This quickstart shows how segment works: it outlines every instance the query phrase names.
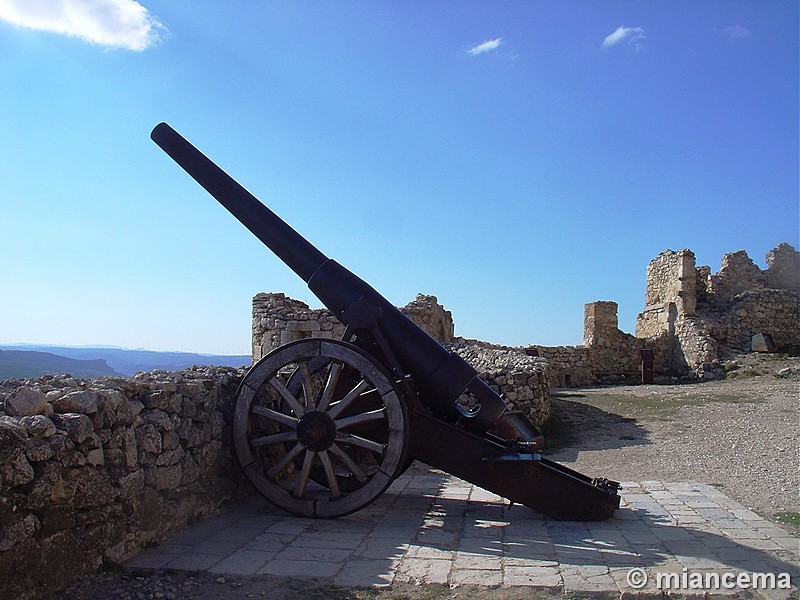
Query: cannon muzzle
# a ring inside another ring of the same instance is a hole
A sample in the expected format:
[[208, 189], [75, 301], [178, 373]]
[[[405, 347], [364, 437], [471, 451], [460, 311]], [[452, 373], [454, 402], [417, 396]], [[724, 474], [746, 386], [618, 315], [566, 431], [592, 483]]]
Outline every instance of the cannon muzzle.
[[152, 130], [151, 138], [160, 147], [262, 242], [268, 247], [302, 279], [307, 283], [316, 271], [328, 258], [264, 205], [255, 197], [179, 134], [166, 123], [161, 123]]

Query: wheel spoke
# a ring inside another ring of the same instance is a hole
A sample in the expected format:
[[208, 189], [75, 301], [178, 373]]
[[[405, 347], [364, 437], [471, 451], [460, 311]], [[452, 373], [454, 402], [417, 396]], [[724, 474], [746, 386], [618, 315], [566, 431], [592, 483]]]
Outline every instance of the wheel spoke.
[[313, 396], [313, 388], [310, 374], [307, 362], [301, 362], [299, 368], [302, 379], [302, 386], [304, 397], [306, 410], [310, 411], [315, 410], [315, 400]]
[[326, 479], [328, 483], [332, 498], [334, 499], [340, 497], [341, 495], [336, 475], [333, 468], [329, 455], [327, 451], [324, 451], [318, 454], [322, 464]]
[[294, 490], [294, 495], [297, 497], [303, 497], [305, 493], [306, 487], [310, 477], [310, 473], [315, 453], [311, 451], [306, 451], [306, 452], [301, 470], [297, 483]]
[[256, 405], [252, 407], [252, 413], [259, 415], [287, 426], [296, 429], [298, 421], [298, 419], [289, 415], [287, 415], [264, 406]]
[[336, 440], [348, 444], [358, 446], [382, 455], [386, 447], [385, 445], [356, 435], [345, 433], [337, 433]]
[[341, 460], [347, 468], [356, 478], [360, 483], [364, 483], [367, 479], [367, 475], [363, 471], [344, 450], [335, 443], [328, 449]]
[[336, 426], [338, 430], [354, 426], [385, 419], [386, 415], [385, 407], [380, 409], [375, 410], [352, 416], [339, 419], [335, 421]]
[[289, 405], [292, 411], [299, 417], [303, 416], [306, 412], [295, 397], [291, 393], [277, 378], [274, 377], [268, 382], [281, 396]]
[[332, 363], [329, 372], [325, 387], [319, 404], [317, 410], [322, 411], [326, 411], [331, 401], [341, 373], [343, 366], [341, 363]]
[[281, 458], [279, 462], [272, 466], [267, 473], [268, 477], [273, 480], [298, 456], [303, 449], [303, 445], [298, 442], [294, 447]]
[[291, 432], [286, 432], [253, 438], [250, 442], [251, 447], [259, 447], [278, 443], [295, 441], [297, 438], [296, 432], [290, 431]]
[[363, 378], [354, 388], [328, 411], [328, 415], [334, 419], [365, 391], [369, 388], [370, 384]]

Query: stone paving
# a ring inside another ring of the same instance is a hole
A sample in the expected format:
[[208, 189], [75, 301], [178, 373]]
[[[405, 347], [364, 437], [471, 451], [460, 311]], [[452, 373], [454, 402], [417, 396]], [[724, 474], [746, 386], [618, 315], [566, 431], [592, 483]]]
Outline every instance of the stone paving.
[[[260, 499], [249, 500], [172, 538], [158, 547], [143, 551], [125, 565], [135, 572], [160, 569], [240, 576], [262, 575], [325, 578], [344, 587], [388, 586], [394, 583], [437, 583], [449, 585], [530, 586], [581, 596], [662, 597], [662, 589], [680, 598], [702, 598], [709, 595], [779, 598], [797, 595], [800, 540], [707, 485], [695, 483], [623, 482], [622, 506], [613, 519], [603, 522], [567, 522], [551, 520], [520, 505], [511, 506], [498, 496], [444, 473], [413, 467], [372, 504], [353, 515], [331, 521], [292, 517]], [[781, 583], [780, 573], [790, 573], [792, 589], [725, 589], [715, 581], [727, 573], [749, 577], [753, 573], [774, 573], [776, 585]], [[628, 578], [645, 574], [647, 582], [639, 587], [640, 581]]]

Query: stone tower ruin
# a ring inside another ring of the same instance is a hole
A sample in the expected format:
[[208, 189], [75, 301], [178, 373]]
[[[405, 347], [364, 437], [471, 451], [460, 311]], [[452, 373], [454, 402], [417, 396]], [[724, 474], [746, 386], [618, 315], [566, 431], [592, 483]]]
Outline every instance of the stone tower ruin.
[[751, 340], [755, 334], [768, 334], [778, 348], [797, 344], [800, 340], [800, 253], [787, 243], [782, 243], [766, 255], [768, 269], [762, 271], [743, 250], [724, 255], [720, 271], [713, 274], [708, 266], [696, 267], [694, 253], [687, 249], [676, 252], [667, 250], [651, 261], [647, 269], [647, 285], [644, 311], [637, 316], [636, 338], [649, 340], [660, 347], [661, 370], [669, 372], [684, 373], [689, 370], [698, 369], [722, 358], [731, 351], [752, 351]]

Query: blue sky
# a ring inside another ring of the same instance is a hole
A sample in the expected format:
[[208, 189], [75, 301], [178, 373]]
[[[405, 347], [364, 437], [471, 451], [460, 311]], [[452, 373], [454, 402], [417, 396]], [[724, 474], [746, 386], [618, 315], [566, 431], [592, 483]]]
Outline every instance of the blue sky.
[[126, 347], [218, 353], [249, 353], [251, 296], [261, 291], [278, 291], [320, 306], [304, 284], [149, 140], [150, 130], [166, 120], [329, 256], [344, 264], [400, 306], [421, 292], [435, 295], [455, 316], [456, 334], [511, 345], [581, 343], [584, 304], [596, 300], [616, 300], [622, 329], [631, 332], [643, 306], [646, 265], [661, 251], [688, 247], [716, 272], [725, 253], [743, 249], [764, 269], [764, 255], [782, 241], [798, 245], [798, 3], [786, 1], [275, 2], [84, 0], [0, 0], [0, 281], [0, 343], [108, 344]]

